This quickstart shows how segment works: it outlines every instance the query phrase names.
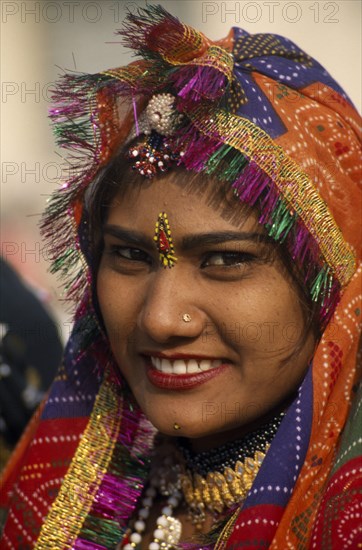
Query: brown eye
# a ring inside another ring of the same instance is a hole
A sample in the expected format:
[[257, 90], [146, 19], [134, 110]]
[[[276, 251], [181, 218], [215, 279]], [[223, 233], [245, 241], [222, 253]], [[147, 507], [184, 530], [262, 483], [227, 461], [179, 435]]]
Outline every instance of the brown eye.
[[214, 266], [219, 267], [237, 267], [249, 263], [255, 259], [255, 256], [249, 253], [237, 252], [213, 252], [208, 254], [202, 264], [202, 268]]
[[122, 259], [135, 262], [140, 262], [151, 263], [152, 261], [149, 255], [144, 251], [140, 249], [130, 247], [118, 246], [111, 246], [109, 251], [110, 255], [121, 260]]

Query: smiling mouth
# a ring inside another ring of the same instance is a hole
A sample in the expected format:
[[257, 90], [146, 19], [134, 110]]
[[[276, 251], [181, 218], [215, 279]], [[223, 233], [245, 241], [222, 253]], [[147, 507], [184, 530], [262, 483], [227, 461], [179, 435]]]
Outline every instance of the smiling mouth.
[[209, 381], [220, 374], [226, 369], [230, 367], [230, 363], [221, 359], [188, 357], [175, 357], [171, 359], [166, 357], [145, 354], [147, 376], [152, 385], [165, 390], [189, 390], [197, 387]]
[[150, 356], [150, 360], [153, 367], [159, 372], [175, 375], [197, 374], [215, 369], [221, 366], [223, 362], [221, 359], [180, 359], [171, 360], [166, 358]]

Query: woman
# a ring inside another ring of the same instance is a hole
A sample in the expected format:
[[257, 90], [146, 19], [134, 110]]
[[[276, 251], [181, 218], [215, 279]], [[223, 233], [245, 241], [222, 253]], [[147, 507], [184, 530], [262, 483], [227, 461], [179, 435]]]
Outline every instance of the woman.
[[15, 548], [250, 548], [354, 548], [360, 540], [358, 512], [360, 505], [356, 403], [359, 290], [357, 216], [347, 215], [357, 204], [358, 115], [341, 89], [319, 64], [286, 39], [272, 35], [249, 35], [236, 27], [224, 41], [213, 43], [160, 8], [152, 6], [129, 17], [123, 33], [126, 43], [142, 55], [143, 61], [95, 75], [66, 76], [55, 95], [56, 105], [52, 113], [60, 143], [72, 151], [78, 169], [49, 205], [42, 229], [53, 241], [56, 270], [66, 277], [69, 296], [78, 302], [74, 329], [65, 356], [64, 365], [35, 426], [31, 426], [5, 475], [4, 493], [13, 499], [3, 537], [4, 547]]

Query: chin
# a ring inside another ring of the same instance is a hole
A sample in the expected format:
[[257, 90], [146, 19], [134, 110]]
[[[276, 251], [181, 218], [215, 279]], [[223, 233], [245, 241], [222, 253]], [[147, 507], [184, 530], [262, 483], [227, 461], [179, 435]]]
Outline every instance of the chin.
[[161, 434], [173, 437], [186, 437], [191, 439], [203, 437], [211, 434], [215, 431], [215, 427], [206, 425], [200, 418], [200, 415], [193, 419], [189, 415], [186, 417], [180, 413], [179, 415], [174, 411], [171, 413], [165, 413], [161, 419], [159, 415], [152, 415], [152, 413], [146, 414], [147, 418], [151, 423]]
[[[161, 434], [173, 437], [185, 437], [191, 439], [197, 439], [210, 438], [222, 432], [231, 430], [237, 426], [233, 425], [221, 426], [216, 425], [212, 422], [207, 422], [207, 420], [201, 418], [199, 413], [194, 419], [189, 415], [186, 417], [181, 414], [166, 414], [162, 419], [149, 415], [148, 418], [153, 425]], [[165, 423], [165, 418], [169, 419]], [[176, 424], [179, 428], [175, 428]]]

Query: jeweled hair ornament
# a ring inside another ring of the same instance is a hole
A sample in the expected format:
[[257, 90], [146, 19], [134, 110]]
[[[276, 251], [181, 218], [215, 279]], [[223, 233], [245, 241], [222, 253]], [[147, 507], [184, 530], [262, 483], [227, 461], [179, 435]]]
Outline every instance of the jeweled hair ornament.
[[149, 102], [144, 112], [135, 126], [130, 135], [128, 141], [137, 136], [144, 134], [143, 142], [130, 148], [128, 152], [128, 157], [133, 163], [132, 168], [138, 171], [139, 174], [149, 179], [153, 178], [157, 173], [168, 171], [172, 164], [176, 164], [182, 157], [183, 153], [176, 148], [175, 144], [171, 147], [166, 137], [173, 135], [176, 132], [177, 126], [182, 117], [175, 109], [175, 97], [168, 93], [154, 95]]

